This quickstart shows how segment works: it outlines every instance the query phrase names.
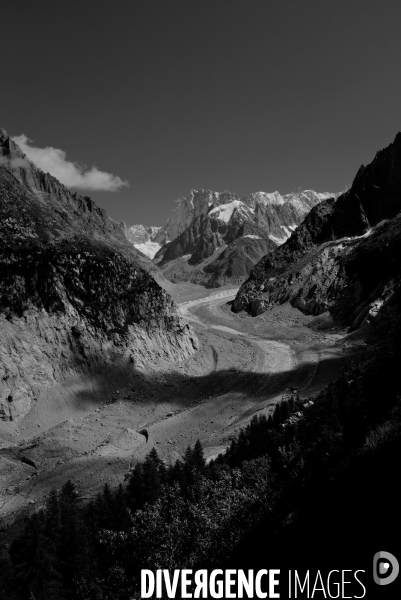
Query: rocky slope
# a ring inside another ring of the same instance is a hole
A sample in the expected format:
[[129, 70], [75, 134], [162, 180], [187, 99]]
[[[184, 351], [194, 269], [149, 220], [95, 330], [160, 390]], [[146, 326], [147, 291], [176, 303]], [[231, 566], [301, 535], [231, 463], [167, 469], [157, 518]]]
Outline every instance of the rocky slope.
[[345, 320], [354, 328], [378, 318], [391, 297], [400, 288], [401, 274], [401, 134], [397, 134], [393, 143], [378, 153], [369, 165], [360, 168], [350, 189], [336, 199], [325, 200], [313, 209], [286, 243], [262, 259], [253, 270], [249, 278], [240, 289], [233, 304], [233, 311], [247, 310], [256, 316], [274, 305], [290, 301], [292, 305], [309, 314], [319, 314], [329, 310], [333, 316]]
[[237, 195], [227, 191], [220, 193], [207, 190], [192, 190], [188, 198], [181, 201], [173, 216], [164, 227], [159, 230], [152, 240], [162, 242], [167, 240], [153, 258], [164, 274], [172, 281], [189, 281], [202, 284], [208, 287], [218, 287], [227, 283], [242, 283], [249, 274], [252, 267], [263, 254], [271, 251], [287, 239], [311, 208], [332, 194], [319, 194], [310, 190], [304, 191], [298, 190], [291, 194], [282, 196], [277, 192], [270, 194], [259, 192], [241, 199]]
[[10, 431], [39, 402], [57, 400], [61, 386], [67, 383], [71, 388], [75, 379], [87, 380], [79, 392], [91, 387], [91, 374], [117, 366], [142, 370], [156, 363], [160, 366], [189, 357], [198, 344], [188, 325], [178, 317], [174, 303], [153, 277], [157, 268], [126, 240], [123, 224], [116, 223], [89, 198], [70, 192], [53, 177], [38, 170], [24, 156], [3, 130], [0, 135], [0, 418], [9, 422]]

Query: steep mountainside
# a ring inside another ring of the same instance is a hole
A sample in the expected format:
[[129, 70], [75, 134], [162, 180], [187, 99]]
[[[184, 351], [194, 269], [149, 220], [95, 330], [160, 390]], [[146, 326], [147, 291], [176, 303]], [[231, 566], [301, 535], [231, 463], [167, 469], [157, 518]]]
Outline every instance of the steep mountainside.
[[346, 320], [355, 328], [380, 316], [381, 310], [400, 286], [401, 276], [401, 134], [397, 134], [394, 142], [377, 154], [371, 164], [360, 168], [350, 190], [336, 199], [326, 200], [313, 209], [287, 242], [271, 254], [264, 257], [253, 270], [248, 280], [240, 289], [233, 305], [233, 311], [247, 310], [254, 314], [260, 314], [275, 304], [290, 301], [292, 305], [308, 313], [319, 314], [328, 310], [336, 317]]
[[180, 201], [173, 215], [161, 229], [155, 239], [156, 242], [163, 244], [173, 241], [175, 239], [189, 227], [194, 220], [201, 215], [206, 215], [212, 207], [228, 204], [233, 201], [238, 201], [240, 197], [228, 191], [220, 193], [208, 190], [192, 190], [188, 196]]
[[157, 270], [151, 261], [135, 250], [125, 237], [123, 225], [114, 222], [90, 199], [70, 192], [54, 178], [35, 168], [5, 133], [1, 131], [0, 144], [0, 418], [18, 421], [46, 397], [46, 403], [61, 395], [60, 386], [75, 379], [89, 379], [88, 374], [117, 365], [124, 365], [143, 370], [148, 365], [182, 360], [193, 352], [197, 342], [188, 325], [179, 318], [172, 300], [153, 278], [152, 272]]
[[[284, 242], [291, 234], [311, 208], [332, 194], [319, 194], [310, 190], [304, 191], [298, 190], [283, 197], [277, 192], [270, 194], [262, 192], [255, 193], [240, 200], [238, 196], [227, 191], [220, 193], [202, 190], [192, 190], [190, 195], [180, 203], [173, 217], [154, 237], [154, 241], [168, 239], [155, 256], [155, 261], [166, 276], [173, 281], [190, 281], [203, 284], [209, 287], [218, 287], [227, 283], [241, 283], [249, 274], [251, 268], [260, 257]], [[241, 238], [245, 238], [242, 243], [235, 243]]]
[[[91, 237], [96, 240], [100, 240], [108, 244], [113, 244], [129, 256], [135, 256], [139, 264], [145, 269], [154, 273], [159, 273], [154, 264], [140, 253], [135, 251], [127, 242], [123, 223], [119, 223], [110, 218], [104, 209], [100, 208], [87, 196], [82, 196], [69, 190], [53, 176], [38, 169], [25, 156], [17, 144], [10, 139], [5, 131], [0, 129], [0, 165], [28, 190], [36, 199], [40, 206], [50, 208], [58, 218], [60, 223], [56, 237], [63, 235], [67, 236], [70, 230], [78, 231]], [[53, 235], [50, 231], [48, 235]], [[11, 188], [13, 184], [11, 179]]]

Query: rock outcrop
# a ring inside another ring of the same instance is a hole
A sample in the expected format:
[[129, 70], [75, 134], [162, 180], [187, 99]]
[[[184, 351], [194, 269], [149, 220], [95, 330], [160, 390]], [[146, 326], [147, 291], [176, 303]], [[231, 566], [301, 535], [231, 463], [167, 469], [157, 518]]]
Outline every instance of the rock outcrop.
[[141, 369], [183, 360], [195, 351], [198, 342], [187, 324], [178, 317], [173, 301], [154, 279], [158, 268], [127, 241], [123, 224], [115, 222], [91, 200], [69, 191], [53, 177], [35, 168], [5, 133], [1, 131], [0, 143], [0, 402], [2, 418], [17, 420], [26, 415], [40, 397], [52, 398], [52, 387], [65, 381], [95, 373], [117, 365], [132, 369]]
[[273, 305], [288, 301], [294, 306], [309, 314], [319, 314], [329, 310], [334, 317], [345, 320], [354, 328], [377, 318], [388, 301], [400, 287], [401, 269], [401, 134], [397, 134], [394, 142], [378, 153], [370, 165], [360, 168], [350, 190], [335, 199], [329, 199], [322, 202], [312, 210], [287, 242], [261, 260], [252, 271], [249, 278], [240, 289], [233, 304], [233, 311], [246, 310], [255, 315], [263, 312]]

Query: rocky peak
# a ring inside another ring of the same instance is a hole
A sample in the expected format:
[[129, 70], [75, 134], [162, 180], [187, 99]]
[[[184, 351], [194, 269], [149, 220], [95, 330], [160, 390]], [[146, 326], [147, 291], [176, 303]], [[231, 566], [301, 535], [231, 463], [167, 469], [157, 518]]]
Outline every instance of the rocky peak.
[[217, 198], [214, 202], [215, 206], [217, 201], [219, 205], [222, 205], [230, 203], [234, 201], [240, 201], [240, 199], [238, 195], [229, 191], [230, 190], [225, 190], [225, 191], [218, 193], [216, 193]]
[[146, 226], [139, 224], [141, 225], [135, 225], [128, 228], [126, 234], [129, 241], [134, 244], [140, 244], [145, 243], [149, 241], [153, 241], [157, 235], [161, 228], [161, 227]]
[[332, 224], [334, 237], [353, 236], [361, 235], [384, 219], [393, 218], [401, 209], [401, 134], [399, 133], [391, 144], [377, 153], [374, 159], [369, 165], [360, 167], [350, 189], [339, 197], [333, 213]]
[[2, 128], [0, 128], [0, 151], [2, 152], [4, 147], [9, 145], [9, 138], [8, 134], [6, 130]]
[[24, 165], [28, 168], [29, 163], [25, 155], [16, 143], [9, 137], [7, 133], [4, 129], [0, 129], [0, 159], [3, 159], [0, 164], [6, 166], [10, 169], [14, 168], [18, 165], [14, 164], [11, 163], [17, 159], [25, 160]]
[[267, 206], [278, 205], [284, 204], [284, 199], [282, 195], [277, 191], [272, 193], [268, 193], [260, 191], [250, 194], [250, 196], [242, 198], [242, 201], [249, 206], [253, 208], [257, 205], [263, 205]]

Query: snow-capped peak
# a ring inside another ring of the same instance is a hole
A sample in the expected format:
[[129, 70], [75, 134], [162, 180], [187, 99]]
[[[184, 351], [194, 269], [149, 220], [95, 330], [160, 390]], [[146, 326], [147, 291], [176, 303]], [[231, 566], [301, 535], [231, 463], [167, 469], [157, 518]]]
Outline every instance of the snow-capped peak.
[[209, 212], [209, 216], [214, 215], [220, 220], [226, 223], [229, 222], [235, 209], [240, 208], [249, 210], [249, 207], [247, 207], [239, 200], [234, 200], [226, 204], [220, 205], [214, 208]]
[[153, 259], [156, 254], [158, 251], [162, 246], [156, 242], [148, 241], [143, 243], [134, 244], [135, 249], [136, 248], [151, 259]]
[[260, 191], [250, 194], [250, 196], [245, 199], [246, 203], [252, 205], [260, 204], [265, 205], [281, 205], [285, 203], [284, 199], [281, 194], [277, 191], [270, 193]]

